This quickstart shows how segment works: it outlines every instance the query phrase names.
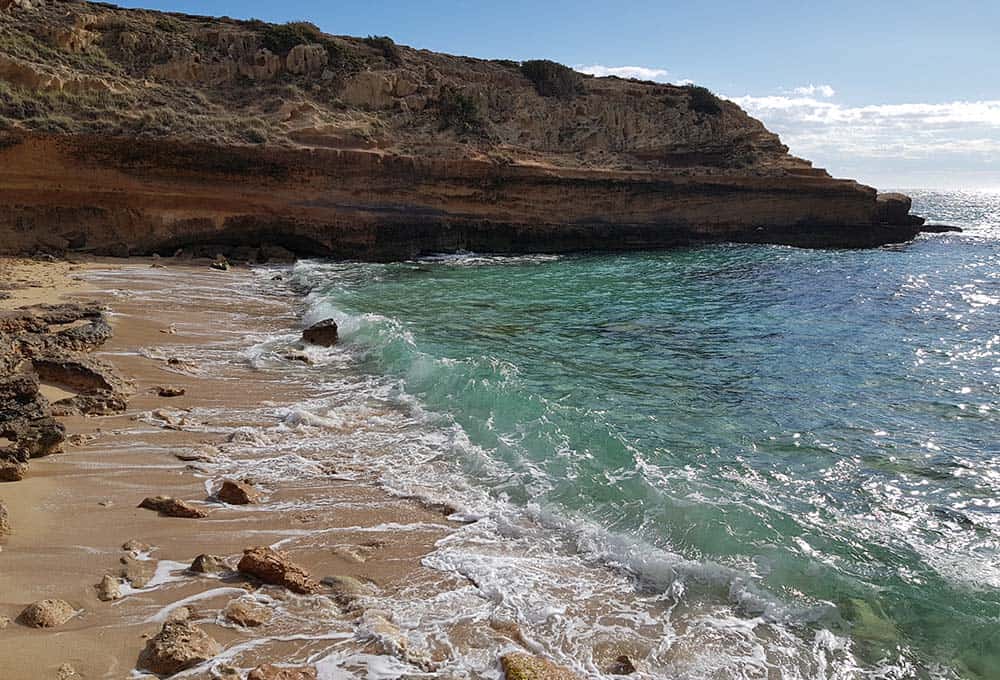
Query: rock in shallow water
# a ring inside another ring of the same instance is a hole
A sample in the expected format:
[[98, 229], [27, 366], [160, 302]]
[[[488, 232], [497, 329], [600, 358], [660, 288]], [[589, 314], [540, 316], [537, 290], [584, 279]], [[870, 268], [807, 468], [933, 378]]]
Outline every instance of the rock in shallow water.
[[268, 622], [271, 617], [271, 611], [265, 606], [251, 599], [241, 598], [232, 601], [228, 604], [224, 612], [225, 617], [229, 620], [241, 626], [248, 627], [256, 627]]
[[313, 325], [304, 331], [302, 337], [303, 341], [312, 344], [327, 347], [335, 345], [338, 340], [338, 327], [336, 322], [332, 319], [325, 319]]
[[0, 537], [11, 534], [11, 528], [7, 509], [4, 503], [0, 500]]
[[106, 574], [96, 587], [98, 599], [102, 601], [112, 601], [120, 599], [123, 597], [120, 586], [120, 580], [110, 575]]
[[211, 573], [219, 573], [231, 570], [224, 557], [208, 554], [200, 554], [194, 560], [189, 568], [191, 572], [208, 574]]
[[272, 664], [263, 664], [251, 671], [247, 676], [247, 680], [316, 680], [317, 676], [317, 672], [315, 668], [309, 667], [279, 667]]
[[256, 503], [259, 499], [259, 492], [251, 485], [245, 482], [236, 481], [227, 479], [223, 481], [222, 485], [216, 493], [216, 497], [222, 502], [233, 505], [240, 505]]
[[307, 571], [295, 563], [284, 553], [264, 546], [246, 549], [238, 565], [238, 571], [253, 576], [267, 584], [283, 586], [294, 592], [302, 594], [311, 594], [319, 591], [320, 585], [310, 577]]
[[138, 667], [160, 675], [168, 676], [193, 667], [218, 655], [222, 650], [221, 646], [203, 630], [188, 621], [167, 621], [157, 635], [148, 642], [138, 659]]
[[578, 676], [572, 672], [549, 661], [536, 656], [524, 653], [511, 653], [503, 656], [501, 662], [507, 680], [579, 680]]
[[68, 603], [63, 600], [55, 599], [47, 599], [33, 603], [23, 610], [19, 618], [20, 622], [27, 626], [35, 628], [49, 628], [58, 626], [67, 622], [76, 614], [76, 610]]

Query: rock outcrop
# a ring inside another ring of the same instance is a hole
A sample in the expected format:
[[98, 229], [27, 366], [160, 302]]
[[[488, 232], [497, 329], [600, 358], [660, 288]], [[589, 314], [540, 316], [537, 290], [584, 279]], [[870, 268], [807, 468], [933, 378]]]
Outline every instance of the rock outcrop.
[[[67, 303], [56, 305], [39, 305], [0, 313], [0, 438], [8, 443], [0, 445], [0, 481], [15, 481], [24, 477], [29, 459], [60, 452], [66, 436], [65, 427], [52, 416], [75, 413], [94, 414], [116, 413], [125, 409], [131, 387], [110, 365], [86, 354], [102, 345], [111, 335], [111, 328], [101, 307], [96, 304]], [[39, 388], [44, 382], [66, 390], [72, 394], [51, 404]]]
[[154, 497], [147, 497], [140, 503], [138, 507], [155, 511], [164, 516], [169, 517], [195, 519], [207, 517], [207, 513], [185, 501], [171, 497], [163, 496], [156, 496]]
[[[791, 154], [776, 136], [734, 104], [696, 87], [584, 76], [562, 68], [532, 69], [514, 62], [470, 59], [411, 49], [388, 41], [327, 35], [303, 21], [283, 26], [55, 1], [36, 5], [25, 0], [0, 12], [0, 37], [9, 48], [0, 63], [0, 253], [81, 251], [112, 255], [181, 253], [239, 261], [281, 259], [289, 254], [382, 260], [406, 258], [432, 251], [558, 252], [589, 249], [645, 249], [714, 241], [865, 247], [910, 239], [923, 228], [903, 200], [879, 200], [875, 189], [832, 177]], [[563, 79], [546, 83], [549, 71]]]

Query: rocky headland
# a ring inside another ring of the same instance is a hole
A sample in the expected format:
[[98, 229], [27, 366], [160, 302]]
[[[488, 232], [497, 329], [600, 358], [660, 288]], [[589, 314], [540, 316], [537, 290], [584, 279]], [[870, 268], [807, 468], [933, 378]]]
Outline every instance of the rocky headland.
[[328, 35], [304, 21], [282, 25], [118, 8], [110, 5], [56, 0], [0, 0], [0, 254], [84, 252], [111, 256], [184, 253], [264, 261], [301, 255], [394, 260], [432, 251], [554, 252], [591, 249], [640, 249], [718, 241], [777, 243], [811, 247], [868, 247], [911, 239], [924, 228], [904, 195], [885, 195], [851, 180], [838, 179], [790, 154], [779, 138], [737, 106], [699, 87], [584, 76], [554, 62], [482, 60], [408, 48], [383, 37], [356, 38]]

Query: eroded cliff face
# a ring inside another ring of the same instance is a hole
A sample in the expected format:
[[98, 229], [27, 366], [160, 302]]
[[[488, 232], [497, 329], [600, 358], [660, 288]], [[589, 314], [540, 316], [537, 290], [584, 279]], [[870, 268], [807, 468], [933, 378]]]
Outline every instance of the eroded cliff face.
[[413, 50], [385, 40], [327, 36], [306, 23], [281, 26], [122, 9], [80, 2], [0, 1], [0, 91], [0, 252], [84, 250], [103, 254], [252, 251], [258, 257], [284, 253], [382, 259], [460, 249], [507, 252], [645, 248], [723, 240], [817, 246], [870, 246], [913, 238], [923, 221], [909, 216], [905, 196], [878, 201], [876, 190], [828, 174], [789, 154], [778, 138], [734, 104], [697, 88], [583, 76], [545, 64], [540, 77], [511, 62], [486, 61]]

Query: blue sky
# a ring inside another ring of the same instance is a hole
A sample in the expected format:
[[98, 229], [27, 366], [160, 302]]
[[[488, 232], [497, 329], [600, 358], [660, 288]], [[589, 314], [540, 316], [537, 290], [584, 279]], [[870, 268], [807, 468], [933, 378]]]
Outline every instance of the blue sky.
[[626, 72], [671, 82], [692, 80], [734, 100], [769, 125], [796, 152], [839, 176], [849, 176], [883, 187], [1000, 188], [1000, 0], [936, 2], [911, 1], [757, 2], [734, 0], [714, 2], [509, 1], [498, 3], [429, 0], [422, 2], [328, 2], [235, 0], [145, 0], [124, 5], [281, 22], [307, 18], [329, 33], [357, 35], [383, 34], [414, 47], [487, 58], [548, 58], [598, 73], [630, 66], [646, 70]]

